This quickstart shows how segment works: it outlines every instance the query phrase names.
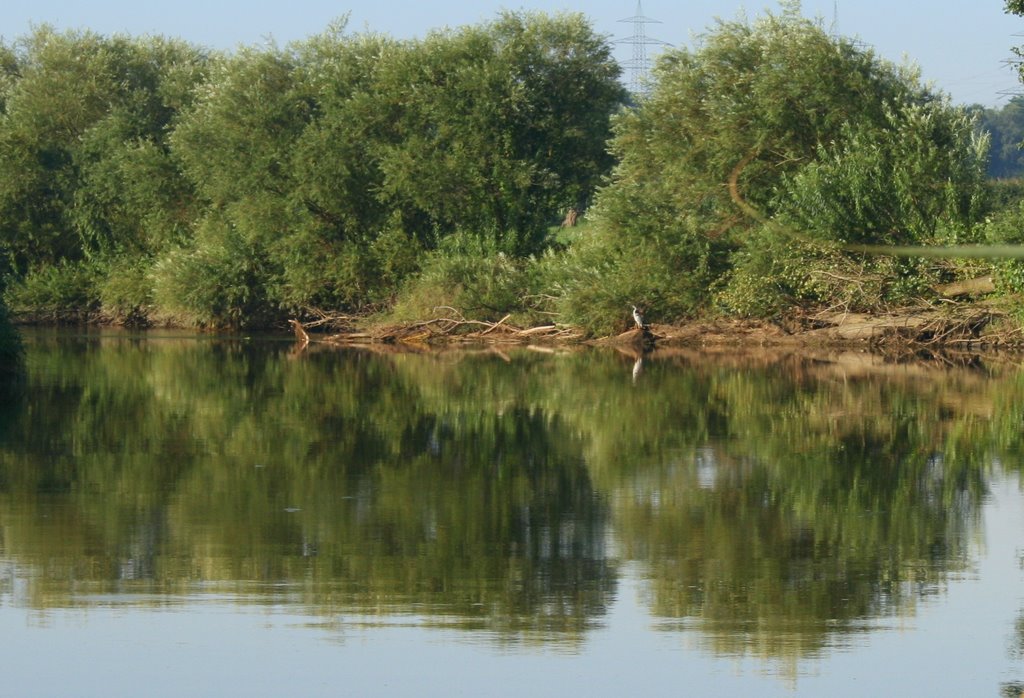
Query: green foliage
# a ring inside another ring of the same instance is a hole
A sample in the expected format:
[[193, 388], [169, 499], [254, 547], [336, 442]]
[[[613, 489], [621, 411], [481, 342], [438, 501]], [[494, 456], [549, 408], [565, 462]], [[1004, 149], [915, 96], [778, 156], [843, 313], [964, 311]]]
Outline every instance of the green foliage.
[[[912, 265], [866, 262], [838, 249], [849, 241], [939, 243], [973, 242], [971, 227], [982, 210], [985, 139], [976, 138], [971, 118], [919, 85], [915, 73], [894, 67], [847, 40], [830, 36], [818, 24], [799, 17], [798, 6], [785, 3], [783, 12], [753, 22], [720, 22], [695, 49], [669, 50], [659, 62], [652, 94], [616, 120], [613, 151], [621, 158], [610, 184], [599, 192], [593, 217], [597, 228], [565, 293], [567, 310], [592, 329], [608, 330], [610, 316], [624, 313], [631, 303], [646, 304], [649, 317], [669, 320], [718, 307], [739, 314], [769, 315], [794, 303], [871, 305], [910, 297], [926, 283], [913, 277]], [[887, 273], [886, 266], [899, 268], [899, 276], [880, 283], [871, 277]]]
[[97, 290], [97, 267], [86, 261], [62, 261], [54, 265], [39, 266], [9, 285], [5, 292], [5, 303], [14, 311], [33, 315], [41, 319], [48, 318], [55, 321], [83, 321], [99, 308], [99, 298]]
[[931, 285], [950, 280], [956, 273], [942, 265], [918, 259], [879, 255], [851, 255], [832, 245], [795, 240], [781, 241], [769, 232], [755, 245], [749, 245], [733, 255], [733, 266], [720, 280], [714, 299], [717, 307], [729, 314], [744, 317], [768, 317], [783, 313], [794, 306], [840, 308], [846, 311], [869, 312], [923, 300], [933, 295]]
[[[1016, 245], [1024, 244], [1024, 204], [1018, 202], [1015, 207], [1008, 207], [991, 215], [986, 219], [982, 228], [988, 243], [995, 245], [1011, 244]], [[1024, 261], [1017, 259], [1003, 259], [993, 262], [993, 276], [998, 289], [1011, 294], [1024, 294]]]
[[699, 233], [693, 218], [664, 219], [655, 211], [638, 210], [633, 200], [618, 199], [623, 190], [613, 188], [604, 191], [592, 225], [565, 254], [544, 256], [542, 268], [547, 285], [558, 299], [557, 306], [562, 321], [584, 327], [596, 335], [621, 331], [630, 325], [630, 304], [645, 308], [648, 322], [661, 322], [694, 315], [700, 309], [708, 288], [721, 271], [726, 247], [718, 241], [708, 239]]
[[207, 221], [198, 232], [198, 244], [192, 249], [183, 248], [170, 251], [155, 264], [153, 269], [154, 299], [159, 310], [160, 320], [201, 327], [229, 327], [266, 326], [272, 319], [271, 306], [265, 294], [268, 275], [266, 256], [260, 249], [251, 245], [226, 220]]
[[203, 78], [204, 54], [182, 43], [156, 38], [134, 40], [123, 37], [106, 38], [87, 32], [58, 33], [44, 25], [14, 46], [15, 78], [6, 81], [0, 123], [0, 249], [14, 273], [25, 273], [29, 268], [126, 250], [151, 250], [171, 237], [181, 237], [187, 220], [188, 190], [168, 157], [166, 137], [180, 109], [189, 103], [192, 89]]
[[[483, 248], [521, 257], [545, 244], [548, 226], [567, 206], [584, 203], [610, 160], [602, 147], [608, 134], [608, 116], [623, 96], [609, 48], [579, 16], [504, 15], [494, 23], [434, 34], [422, 41], [400, 43], [374, 35], [347, 37], [340, 26], [286, 49], [246, 50], [219, 64], [193, 109], [176, 129], [171, 141], [189, 179], [210, 205], [204, 216], [224, 217], [245, 243], [263, 250], [268, 266], [265, 294], [270, 305], [292, 312], [311, 306], [359, 310], [388, 303], [402, 283], [423, 264], [438, 266], [437, 255], [454, 254], [452, 262], [425, 285], [447, 276], [466, 293], [485, 294], [464, 305], [486, 308], [516, 297], [468, 280], [468, 270], [458, 269], [462, 242], [445, 247], [445, 237], [468, 238], [471, 230]], [[441, 250], [426, 262], [417, 255], [441, 244]]]
[[937, 245], [974, 242], [967, 232], [978, 219], [986, 196], [982, 169], [988, 140], [974, 136], [972, 119], [962, 110], [952, 108], [944, 101], [932, 101], [921, 104], [909, 103], [885, 112], [884, 123], [844, 125], [835, 142], [817, 147], [816, 159], [787, 178], [775, 206], [781, 219], [814, 238], [846, 243]]
[[542, 275], [535, 259], [512, 256], [497, 247], [493, 237], [459, 232], [444, 238], [439, 247], [425, 256], [421, 272], [404, 286], [397, 299], [392, 317], [399, 320], [416, 319], [444, 314], [439, 308], [445, 305], [467, 318], [494, 321], [509, 313], [514, 314], [516, 322], [527, 323], [538, 319], [537, 310], [544, 305], [541, 290]]
[[997, 214], [1009, 208], [1016, 208], [1024, 198], [1024, 179], [1017, 178], [1013, 179], [989, 179], [986, 184], [985, 214], [990, 215]]
[[594, 35], [588, 23], [579, 15], [556, 16], [504, 13], [495, 23], [432, 34], [383, 66], [380, 79], [383, 102], [392, 107], [397, 140], [381, 147], [382, 193], [392, 207], [414, 210], [427, 226], [441, 235], [470, 230], [493, 236], [495, 245], [519, 257], [540, 250], [548, 228], [569, 206], [582, 207], [611, 161], [603, 146], [610, 134], [608, 116], [626, 97], [617, 80], [619, 72], [606, 41]]
[[[91, 309], [101, 300], [107, 316], [122, 319], [151, 315], [204, 324], [255, 324], [311, 307], [359, 311], [391, 303], [398, 289], [445, 237], [471, 230], [486, 245], [518, 258], [546, 246], [547, 229], [569, 206], [584, 207], [612, 160], [605, 150], [610, 114], [625, 99], [609, 44], [581, 16], [505, 13], [492, 23], [432, 34], [420, 41], [397, 41], [373, 34], [347, 35], [343, 20], [319, 35], [289, 46], [244, 47], [231, 55], [210, 55], [194, 47], [161, 38], [104, 37], [88, 32], [58, 33], [45, 25], [12, 46], [0, 45], [0, 269], [24, 281], [19, 300], [85, 302]], [[76, 264], [94, 274], [88, 294], [69, 291]]]
[[[653, 93], [614, 117], [626, 97], [607, 41], [581, 16], [504, 12], [494, 21], [402, 42], [374, 34], [346, 34], [344, 21], [289, 47], [245, 47], [230, 55], [212, 55], [181, 42], [40, 29], [0, 52], [0, 272], [13, 278], [9, 296], [19, 309], [75, 313], [96, 311], [121, 322], [158, 319], [212, 326], [269, 324], [314, 308], [358, 312], [448, 304], [474, 317], [553, 317], [602, 333], [625, 328], [630, 304], [642, 305], [651, 321], [670, 321], [703, 313], [772, 314], [797, 303], [864, 308], [916, 298], [933, 281], [961, 275], [967, 269], [921, 262], [871, 260], [841, 249], [842, 244], [948, 245], [978, 242], [977, 219], [1001, 205], [981, 184], [987, 138], [976, 136], [971, 116], [921, 86], [914, 71], [895, 67], [800, 16], [798, 4], [785, 3], [781, 13], [754, 21], [719, 22], [694, 49], [668, 50], [658, 65]], [[588, 210], [588, 229], [558, 241], [551, 231], [569, 207]]]
[[378, 236], [362, 244], [352, 240], [325, 240], [314, 230], [298, 229], [285, 239], [271, 244], [270, 255], [279, 266], [276, 274], [269, 282], [269, 291], [282, 308], [292, 310], [310, 307], [325, 308], [346, 308], [362, 311], [388, 304], [402, 281], [414, 273], [422, 262], [422, 247], [417, 239], [411, 238], [399, 227], [386, 227]]
[[147, 324], [154, 307], [152, 265], [152, 259], [126, 255], [106, 260], [103, 273], [97, 283], [97, 289], [102, 317], [110, 321], [121, 325]]

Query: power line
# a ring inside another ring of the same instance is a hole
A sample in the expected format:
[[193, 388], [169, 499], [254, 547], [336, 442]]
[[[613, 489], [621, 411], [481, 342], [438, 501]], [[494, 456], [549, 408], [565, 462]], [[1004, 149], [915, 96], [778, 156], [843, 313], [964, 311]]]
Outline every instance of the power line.
[[[1003, 60], [1002, 63], [1019, 74], [1024, 63], [1019, 55], [1015, 57]], [[1015, 98], [1023, 95], [1019, 86], [1017, 87], [1004, 89], [997, 91], [997, 95], [1001, 97]], [[1017, 38], [1024, 37], [1023, 33], [1014, 33], [1012, 36]]]

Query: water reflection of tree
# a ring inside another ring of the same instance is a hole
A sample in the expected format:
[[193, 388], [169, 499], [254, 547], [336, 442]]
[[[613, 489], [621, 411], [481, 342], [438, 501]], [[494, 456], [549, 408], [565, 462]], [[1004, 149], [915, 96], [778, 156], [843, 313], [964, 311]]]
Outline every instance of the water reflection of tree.
[[607, 507], [592, 489], [577, 437], [556, 416], [512, 402], [499, 413], [468, 400], [437, 407], [389, 363], [354, 354], [288, 364], [281, 353], [249, 352], [242, 345], [137, 347], [117, 344], [97, 352], [90, 344], [56, 351], [38, 369], [34, 406], [17, 422], [0, 455], [0, 519], [7, 553], [33, 568], [31, 604], [43, 606], [75, 603], [74, 593], [119, 591], [184, 592], [197, 582], [252, 597], [253, 602], [297, 601], [318, 613], [417, 613], [433, 621], [502, 631], [502, 637], [529, 632], [576, 637], [602, 615], [615, 590], [615, 570], [606, 553]]
[[1020, 449], [1021, 381], [1016, 374], [992, 381], [981, 371], [941, 373], [937, 380], [908, 367], [879, 379], [807, 358], [739, 370], [708, 361], [649, 361], [634, 385], [631, 360], [594, 352], [566, 356], [461, 354], [373, 356], [365, 353], [322, 353], [289, 360], [284, 350], [236, 343], [91, 341], [32, 352], [29, 407], [13, 418], [0, 445], [0, 517], [5, 553], [31, 572], [27, 602], [41, 607], [74, 603], [79, 593], [150, 592], [156, 601], [209, 584], [257, 603], [298, 603], [320, 614], [419, 614], [430, 622], [496, 630], [506, 639], [537, 631], [541, 637], [577, 638], [602, 617], [616, 590], [617, 568], [604, 546], [611, 526], [625, 558], [644, 562], [654, 614], [698, 627], [713, 650], [794, 657], [813, 653], [882, 617], [910, 613], [921, 596], [939, 591], [948, 573], [970, 563], [968, 544], [992, 457]]
[[1003, 387], [979, 374], [944, 374], [938, 382], [896, 370], [882, 380], [848, 377], [839, 366], [825, 371], [813, 361], [800, 361], [786, 369], [733, 371], [716, 364], [674, 367], [656, 363], [645, 377], [658, 398], [630, 401], [628, 409], [608, 409], [594, 432], [628, 433], [637, 445], [631, 458], [620, 439], [590, 441], [588, 455], [598, 488], [611, 493], [614, 519], [626, 557], [646, 562], [652, 610], [661, 617], [688, 619], [714, 651], [784, 657], [803, 657], [868, 627], [878, 618], [912, 612], [918, 600], [941, 589], [948, 574], [969, 564], [968, 541], [977, 518], [995, 442], [985, 437], [1006, 424], [989, 418]]
[[[671, 468], [616, 498], [615, 516], [628, 555], [647, 562], [654, 613], [665, 617], [694, 618], [715, 651], [740, 652], [751, 650], [768, 655], [805, 655], [877, 618], [910, 611], [919, 598], [940, 588], [949, 571], [967, 564], [966, 532], [973, 505], [947, 508], [920, 488], [916, 475], [895, 475], [886, 505], [869, 480], [882, 474], [864, 472], [845, 482], [801, 482], [800, 462], [733, 458], [717, 446], [701, 456], [713, 459], [718, 473], [713, 486], [700, 487], [698, 473], [687, 467]], [[864, 452], [851, 461], [837, 454], [822, 453], [816, 465], [827, 469], [830, 459], [858, 469]], [[807, 495], [819, 499], [815, 513], [804, 510]]]

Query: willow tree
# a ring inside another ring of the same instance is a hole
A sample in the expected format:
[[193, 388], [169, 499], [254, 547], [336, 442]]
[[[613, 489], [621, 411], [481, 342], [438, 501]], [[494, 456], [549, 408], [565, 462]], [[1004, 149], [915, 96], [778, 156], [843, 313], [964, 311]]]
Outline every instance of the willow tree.
[[[203, 79], [207, 57], [205, 52], [178, 41], [159, 38], [104, 37], [90, 32], [58, 32], [44, 25], [0, 54], [0, 251], [14, 280], [26, 282], [16, 290], [22, 301], [39, 306], [95, 305], [105, 292], [97, 278], [123, 277], [145, 266], [145, 259], [187, 234], [191, 195], [169, 153], [167, 138], [181, 109], [189, 103], [194, 86]], [[119, 290], [110, 287], [110, 295], [126, 305], [146, 305], [145, 293], [125, 294], [125, 282]]]
[[[975, 140], [970, 118], [921, 85], [914, 71], [886, 63], [853, 41], [829, 35], [818, 23], [800, 17], [798, 5], [785, 4], [781, 13], [754, 20], [720, 21], [695, 47], [668, 51], [658, 62], [652, 94], [617, 120], [612, 150], [621, 159], [610, 184], [598, 195], [598, 233], [576, 253], [575, 268], [567, 271], [565, 306], [571, 316], [600, 330], [630, 302], [646, 302], [653, 318], [672, 319], [708, 308], [717, 301], [736, 313], [770, 312], [791, 301], [836, 302], [839, 290], [821, 281], [831, 278], [815, 269], [846, 277], [843, 255], [834, 248], [843, 241], [887, 242], [947, 240], [970, 227], [982, 183], [984, 144]], [[861, 301], [879, 303], [886, 289]]]
[[158, 270], [159, 296], [193, 320], [214, 324], [260, 322], [272, 314], [312, 307], [360, 311], [388, 303], [402, 281], [417, 270], [420, 255], [457, 234], [487, 241], [493, 249], [519, 256], [537, 251], [560, 211], [587, 201], [612, 162], [604, 147], [610, 132], [610, 116], [624, 97], [610, 48], [582, 17], [509, 13], [490, 23], [431, 34], [422, 41], [397, 41], [375, 35], [346, 35], [343, 22], [308, 40], [288, 46], [244, 49], [219, 65], [191, 111], [172, 135], [173, 149], [205, 204], [193, 243], [169, 255]]
[[609, 117], [626, 98], [608, 42], [596, 34], [583, 16], [504, 13], [493, 23], [434, 33], [410, 46], [409, 52], [382, 72], [381, 88], [384, 105], [392, 106], [398, 138], [381, 149], [381, 167], [385, 174], [383, 194], [395, 208], [416, 210], [439, 237], [458, 231], [495, 237], [498, 247], [514, 254], [534, 253], [543, 243], [548, 226], [560, 220], [566, 209], [585, 205], [612, 162], [604, 146], [610, 134]]

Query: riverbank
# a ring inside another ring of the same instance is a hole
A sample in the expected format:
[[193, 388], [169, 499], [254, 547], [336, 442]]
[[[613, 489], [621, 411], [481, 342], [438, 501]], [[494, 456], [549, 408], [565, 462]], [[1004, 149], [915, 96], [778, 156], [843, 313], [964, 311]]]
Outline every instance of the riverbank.
[[724, 318], [706, 319], [674, 324], [652, 324], [643, 328], [631, 328], [612, 336], [593, 338], [577, 328], [556, 324], [527, 327], [515, 326], [508, 315], [496, 322], [465, 319], [456, 313], [411, 323], [370, 325], [363, 329], [324, 334], [295, 320], [290, 321], [299, 343], [321, 342], [340, 345], [366, 343], [406, 344], [415, 345], [438, 343], [545, 344], [582, 344], [618, 346], [644, 350], [660, 347], [741, 346], [850, 346], [870, 348], [986, 350], [1024, 349], [1024, 327], [1005, 307], [985, 301], [895, 309], [889, 312], [870, 314], [830, 310], [813, 313], [797, 313], [769, 320]]
[[[927, 350], [978, 352], [1012, 350], [1024, 351], [1024, 326], [1012, 303], [1005, 298], [899, 308], [885, 312], [860, 313], [837, 310], [806, 311], [798, 310], [771, 319], [701, 318], [673, 323], [653, 323], [641, 329], [626, 326], [625, 312], [620, 333], [601, 337], [588, 336], [582, 328], [557, 323], [529, 326], [518, 326], [509, 314], [494, 322], [467, 318], [452, 308], [443, 308], [434, 318], [398, 323], [353, 316], [324, 317], [304, 323], [294, 319], [287, 321], [299, 344], [424, 346], [470, 344], [551, 346], [581, 345], [608, 346], [643, 352], [661, 348], [764, 347], [805, 347], [870, 349], [901, 352]], [[120, 326], [103, 317], [60, 318], [15, 314], [12, 319], [16, 325], [55, 325]], [[141, 323], [136, 329], [179, 327], [174, 325]]]

